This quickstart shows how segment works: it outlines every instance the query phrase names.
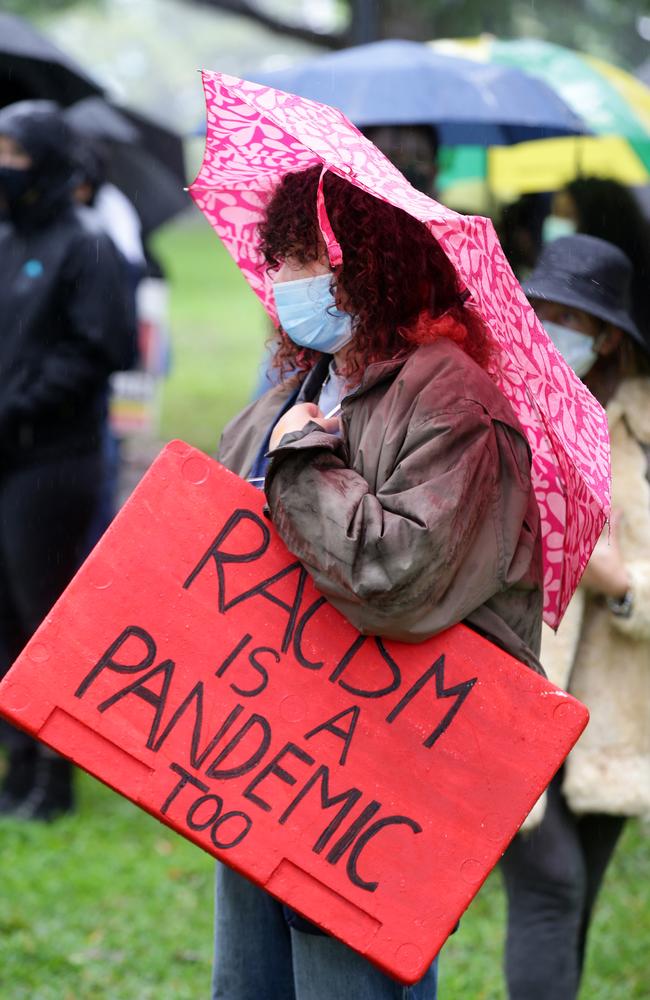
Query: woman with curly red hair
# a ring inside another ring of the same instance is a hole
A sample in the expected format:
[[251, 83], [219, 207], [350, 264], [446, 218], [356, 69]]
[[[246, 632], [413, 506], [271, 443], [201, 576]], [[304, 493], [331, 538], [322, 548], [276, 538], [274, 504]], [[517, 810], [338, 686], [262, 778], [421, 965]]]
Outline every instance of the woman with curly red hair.
[[[426, 227], [406, 213], [316, 166], [284, 177], [272, 195], [259, 230], [261, 248], [271, 278], [280, 325], [275, 360], [283, 375], [281, 382], [234, 419], [224, 432], [218, 457], [224, 465], [265, 489], [272, 521], [288, 547], [306, 567], [320, 592], [361, 632], [416, 643], [462, 621], [537, 670], [542, 602], [539, 516], [531, 485], [529, 447], [512, 409], [490, 376], [490, 338], [459, 287], [455, 270]], [[216, 946], [213, 1000], [398, 1000], [434, 1000], [436, 993], [436, 963], [415, 987], [402, 987], [338, 941], [326, 936], [231, 870], [217, 866]]]

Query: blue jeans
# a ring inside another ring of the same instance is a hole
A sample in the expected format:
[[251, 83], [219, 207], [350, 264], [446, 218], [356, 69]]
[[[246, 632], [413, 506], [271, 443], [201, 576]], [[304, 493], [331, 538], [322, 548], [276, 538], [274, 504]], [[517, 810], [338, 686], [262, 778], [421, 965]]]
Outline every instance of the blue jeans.
[[282, 904], [224, 865], [217, 864], [216, 885], [216, 938], [212, 1000], [436, 1000], [437, 961], [435, 961], [418, 984], [408, 987], [397, 983], [348, 947], [331, 937], [306, 933], [289, 926]]

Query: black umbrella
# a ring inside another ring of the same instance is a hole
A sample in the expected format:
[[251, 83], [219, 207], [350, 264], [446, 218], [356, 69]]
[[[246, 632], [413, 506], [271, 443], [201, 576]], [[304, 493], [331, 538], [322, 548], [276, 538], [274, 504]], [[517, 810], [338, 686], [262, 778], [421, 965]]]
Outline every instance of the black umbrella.
[[54, 100], [63, 105], [68, 105], [87, 96], [101, 94], [103, 88], [94, 80], [72, 59], [59, 49], [27, 21], [16, 15], [0, 13], [0, 107], [19, 100], [41, 98]]
[[102, 142], [108, 153], [108, 180], [120, 188], [133, 204], [139, 215], [145, 236], [191, 205], [191, 201], [184, 188], [186, 183], [182, 139], [180, 135], [148, 117], [129, 109], [116, 106], [98, 97], [88, 97], [66, 109], [66, 119], [79, 134]]

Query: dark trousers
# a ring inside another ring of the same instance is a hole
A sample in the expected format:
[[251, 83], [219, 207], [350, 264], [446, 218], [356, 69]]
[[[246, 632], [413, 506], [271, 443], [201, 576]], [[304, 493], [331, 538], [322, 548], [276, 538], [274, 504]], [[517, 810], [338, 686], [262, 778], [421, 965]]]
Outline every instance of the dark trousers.
[[517, 835], [501, 861], [508, 903], [508, 920], [505, 961], [509, 1000], [575, 1000], [578, 993], [590, 920], [598, 891], [625, 821], [624, 817], [602, 814], [572, 815], [561, 793], [561, 773], [549, 786], [546, 812], [541, 825], [529, 833]]
[[[0, 677], [5, 673], [65, 588], [86, 555], [91, 519], [98, 502], [101, 484], [102, 458], [99, 452], [42, 461], [20, 469], [0, 473]], [[29, 737], [4, 724], [1, 739], [12, 749], [19, 749], [31, 743]]]

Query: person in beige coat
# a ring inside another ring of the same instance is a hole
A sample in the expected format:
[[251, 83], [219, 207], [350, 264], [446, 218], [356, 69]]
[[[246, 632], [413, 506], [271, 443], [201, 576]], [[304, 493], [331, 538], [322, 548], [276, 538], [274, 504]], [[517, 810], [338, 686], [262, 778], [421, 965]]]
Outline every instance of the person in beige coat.
[[650, 817], [650, 338], [637, 330], [628, 308], [631, 265], [620, 250], [599, 239], [578, 234], [548, 244], [525, 288], [537, 313], [558, 348], [606, 408], [611, 440], [612, 472], [612, 518], [598, 544], [557, 634], [544, 629], [541, 660], [549, 678], [584, 702], [590, 710], [590, 723], [560, 772], [501, 862], [508, 896], [508, 930], [505, 965], [510, 1000], [573, 1000], [578, 992], [590, 919], [597, 892], [627, 816]]

